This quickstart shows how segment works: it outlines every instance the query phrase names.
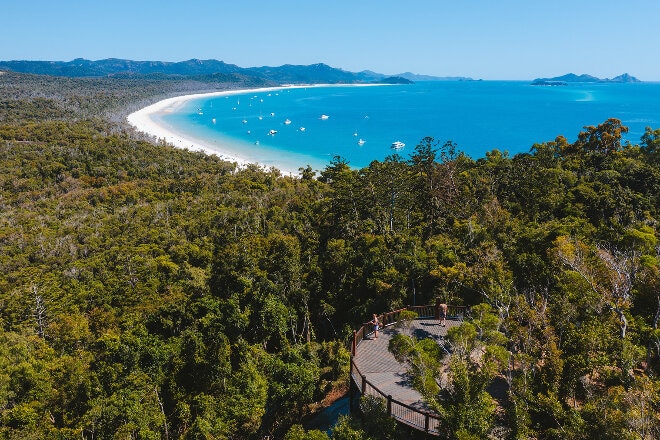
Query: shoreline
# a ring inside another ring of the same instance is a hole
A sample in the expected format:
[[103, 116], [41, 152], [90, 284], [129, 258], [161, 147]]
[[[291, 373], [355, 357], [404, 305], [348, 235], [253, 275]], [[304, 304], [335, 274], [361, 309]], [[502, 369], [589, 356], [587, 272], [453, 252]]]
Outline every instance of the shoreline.
[[[279, 170], [281, 174], [296, 177], [301, 173], [297, 170], [291, 170], [284, 162], [269, 164], [264, 164], [247, 158], [236, 152], [236, 147], [228, 143], [216, 144], [211, 145], [209, 141], [201, 140], [180, 132], [156, 120], [157, 116], [174, 112], [188, 102], [195, 99], [236, 95], [261, 92], [278, 91], [297, 88], [330, 87], [363, 86], [373, 86], [381, 84], [309, 84], [305, 85], [288, 85], [260, 88], [231, 90], [183, 95], [162, 100], [141, 109], [128, 115], [125, 120], [138, 131], [142, 132], [177, 148], [200, 152], [216, 156], [222, 160], [236, 163], [239, 168], [252, 164], [256, 164], [266, 169], [273, 167]], [[305, 164], [299, 166], [304, 168]]]

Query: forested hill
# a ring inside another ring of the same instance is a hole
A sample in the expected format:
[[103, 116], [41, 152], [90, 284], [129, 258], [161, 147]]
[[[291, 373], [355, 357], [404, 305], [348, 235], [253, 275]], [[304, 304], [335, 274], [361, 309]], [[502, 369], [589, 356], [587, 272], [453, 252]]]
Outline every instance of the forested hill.
[[[580, 439], [660, 438], [660, 282], [658, 232], [660, 213], [660, 130], [650, 128], [636, 146], [620, 143], [625, 128], [614, 118], [584, 129], [573, 144], [559, 136], [512, 158], [495, 150], [475, 161], [450, 142], [422, 139], [410, 157], [393, 156], [357, 171], [337, 157], [322, 170], [302, 169], [298, 179], [253, 166], [240, 169], [217, 158], [142, 141], [128, 129], [88, 115], [96, 108], [119, 115], [137, 101], [152, 100], [166, 84], [107, 79], [102, 83], [7, 74], [0, 79], [0, 438], [189, 438], [277, 439], [328, 438], [322, 431], [307, 432], [298, 424], [330, 394], [342, 394], [347, 384], [348, 353], [344, 347], [353, 330], [373, 313], [396, 309], [412, 302], [427, 303], [438, 297], [449, 303], [472, 306], [472, 317], [448, 337], [447, 352], [413, 344], [398, 351], [412, 361], [413, 380], [442, 416], [447, 438], [493, 438]], [[368, 418], [342, 418], [331, 434], [333, 438], [408, 438], [382, 419], [383, 404], [363, 404]], [[504, 385], [506, 397], [495, 399], [486, 390], [493, 379]]]
[[54, 76], [75, 77], [96, 77], [113, 76], [117, 77], [138, 76], [151, 76], [156, 75], [182, 77], [204, 77], [212, 75], [236, 75], [253, 78], [262, 81], [272, 81], [280, 84], [285, 83], [353, 83], [376, 82], [386, 79], [387, 75], [367, 71], [355, 73], [320, 63], [309, 65], [285, 65], [274, 67], [265, 66], [244, 68], [217, 60], [204, 60], [194, 59], [178, 62], [148, 61], [138, 61], [118, 59], [107, 59], [94, 61], [83, 59], [76, 59], [71, 61], [0, 61], [0, 71], [5, 70], [23, 73]]
[[0, 61], [0, 70], [39, 75], [58, 76], [75, 78], [90, 77], [156, 77], [195, 78], [199, 79], [221, 75], [232, 75], [252, 78], [256, 81], [270, 81], [278, 84], [295, 83], [393, 83], [393, 78], [397, 79], [397, 83], [410, 83], [415, 81], [462, 80], [472, 80], [466, 77], [441, 77], [426, 75], [419, 75], [409, 72], [392, 75], [388, 75], [366, 70], [358, 72], [353, 72], [319, 63], [308, 65], [295, 65], [287, 64], [279, 66], [243, 67], [217, 60], [206, 60], [194, 59], [177, 62], [149, 61], [137, 61], [111, 58], [100, 60], [75, 59], [71, 61], [28, 61], [24, 60]]

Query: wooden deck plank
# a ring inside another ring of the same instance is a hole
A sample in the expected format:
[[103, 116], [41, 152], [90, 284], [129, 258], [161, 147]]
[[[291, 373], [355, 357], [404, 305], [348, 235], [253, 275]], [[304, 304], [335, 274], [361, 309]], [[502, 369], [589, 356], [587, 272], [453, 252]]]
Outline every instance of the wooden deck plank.
[[[423, 411], [429, 410], [420, 393], [412, 387], [411, 379], [407, 371], [406, 365], [399, 363], [388, 350], [389, 341], [397, 334], [405, 334], [409, 336], [414, 336], [419, 339], [431, 338], [442, 344], [449, 328], [460, 325], [460, 320], [447, 319], [445, 327], [441, 326], [439, 320], [426, 318], [412, 321], [409, 327], [392, 325], [380, 330], [378, 339], [371, 334], [358, 343], [355, 356], [353, 358], [355, 364], [361, 374], [365, 376], [368, 382], [386, 396], [390, 395], [394, 399]], [[361, 377], [353, 377], [357, 384], [361, 383]], [[412, 424], [419, 423], [411, 420]], [[402, 420], [405, 424], [407, 420]]]

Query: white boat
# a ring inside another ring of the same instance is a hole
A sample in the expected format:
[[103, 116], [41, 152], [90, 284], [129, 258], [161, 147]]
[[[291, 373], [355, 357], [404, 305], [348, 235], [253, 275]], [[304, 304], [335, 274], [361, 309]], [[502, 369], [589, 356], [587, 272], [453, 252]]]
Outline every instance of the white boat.
[[212, 121], [213, 124], [216, 124], [216, 118], [213, 118]]
[[405, 147], [405, 143], [404, 143], [400, 141], [396, 141], [391, 144], [391, 149], [398, 150], [399, 150]]
[[243, 118], [242, 123], [244, 123], [244, 124], [248, 122], [245, 118], [244, 120]]
[[357, 143], [359, 143], [357, 144], [361, 146], [364, 145], [366, 142], [366, 140], [362, 139], [359, 139]]
[[284, 122], [285, 125], [287, 125], [291, 124], [291, 120], [290, 120], [287, 118]]
[[303, 132], [307, 129], [305, 127], [301, 127], [300, 126], [299, 131]]
[[272, 129], [268, 132], [269, 133], [267, 134], [272, 136], [276, 134], [277, 132], [277, 130]]
[[322, 114], [320, 117], [321, 120], [326, 120], [330, 117], [328, 115]]

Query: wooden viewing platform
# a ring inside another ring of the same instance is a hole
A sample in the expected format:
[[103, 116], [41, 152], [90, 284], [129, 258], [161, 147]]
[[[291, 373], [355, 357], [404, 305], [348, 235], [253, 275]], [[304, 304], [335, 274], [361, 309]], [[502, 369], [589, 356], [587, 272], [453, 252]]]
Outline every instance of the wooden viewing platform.
[[[399, 363], [388, 350], [389, 341], [397, 334], [405, 334], [420, 339], [431, 338], [442, 344], [449, 328], [460, 325], [463, 319], [465, 308], [461, 306], [449, 306], [445, 327], [441, 326], [438, 306], [410, 307], [378, 316], [382, 327], [379, 331], [379, 338], [374, 338], [373, 325], [367, 324], [355, 331], [351, 347], [351, 375], [352, 385], [363, 395], [372, 395], [386, 400], [388, 414], [401, 423], [432, 435], [439, 435], [440, 418], [429, 409], [419, 392], [413, 389], [406, 365]], [[400, 322], [401, 311], [410, 310], [418, 313], [418, 318], [405, 325], [395, 325]]]

